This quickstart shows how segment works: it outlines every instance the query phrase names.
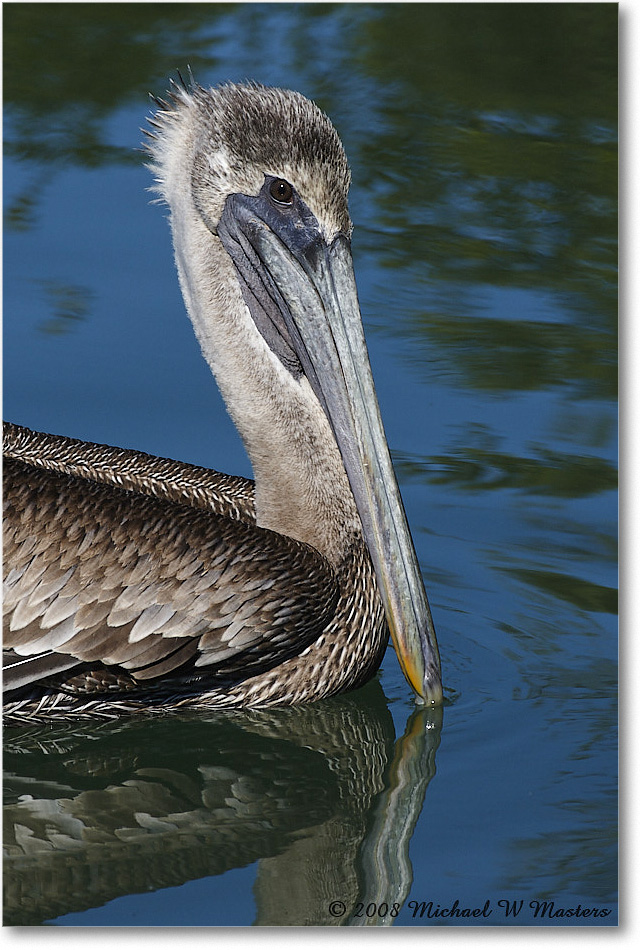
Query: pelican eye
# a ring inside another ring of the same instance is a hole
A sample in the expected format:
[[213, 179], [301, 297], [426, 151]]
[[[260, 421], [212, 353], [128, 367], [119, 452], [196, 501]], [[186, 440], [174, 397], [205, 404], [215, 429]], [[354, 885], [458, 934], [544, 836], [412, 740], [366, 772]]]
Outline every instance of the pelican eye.
[[269, 186], [269, 192], [272, 199], [280, 205], [288, 205], [292, 204], [294, 193], [294, 189], [290, 183], [282, 179], [274, 179]]

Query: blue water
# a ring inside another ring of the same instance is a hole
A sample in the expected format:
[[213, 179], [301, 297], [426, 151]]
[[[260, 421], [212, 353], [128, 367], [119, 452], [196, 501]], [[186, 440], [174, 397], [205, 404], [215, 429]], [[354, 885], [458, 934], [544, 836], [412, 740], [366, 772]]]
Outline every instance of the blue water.
[[[608, 16], [596, 33], [589, 12], [559, 12], [559, 31], [569, 36], [567, 16], [574, 17], [575, 42], [562, 57], [546, 16], [539, 26], [485, 8], [462, 49], [454, 9], [396, 11], [391, 7], [247, 7], [194, 7], [168, 31], [157, 9], [148, 9], [155, 58], [106, 108], [95, 95], [99, 142], [119, 149], [113, 159], [83, 164], [72, 148], [54, 161], [8, 148], [4, 169], [6, 207], [26, 194], [34, 197], [33, 215], [4, 230], [4, 416], [32, 428], [140, 450], [250, 476], [250, 466], [193, 336], [175, 276], [166, 211], [150, 202], [150, 175], [136, 156], [147, 109], [146, 89], [162, 95], [165, 76], [191, 62], [201, 84], [251, 78], [300, 90], [321, 102], [338, 126], [353, 167], [354, 263], [378, 395], [440, 640], [447, 698], [435, 769], [410, 843], [413, 880], [407, 901], [492, 908], [489, 925], [614, 925], [617, 921], [617, 625], [615, 326], [614, 314], [615, 116], [610, 87], [613, 25]], [[57, 915], [56, 925], [235, 925], [255, 922], [259, 861], [142, 894], [124, 891], [101, 906]], [[391, 650], [380, 677], [397, 736], [402, 733], [413, 703]], [[599, 908], [605, 917], [534, 919], [530, 901], [553, 900], [556, 908]], [[8, 102], [8, 140], [22, 142], [27, 105]], [[52, 119], [51, 137], [93, 103], [75, 102], [72, 86], [68, 111]], [[458, 926], [469, 919], [413, 918], [407, 905], [396, 924]], [[491, 50], [496, 64], [473, 95], [475, 55], [486, 64]], [[550, 52], [551, 82], [533, 72], [542, 50]], [[518, 918], [505, 917], [502, 901], [525, 901]], [[106, 40], [135, 26], [111, 21]], [[78, 33], [90, 29], [93, 14], [87, 6]], [[68, 62], [62, 52], [54, 66], [64, 78]], [[515, 86], [520, 64], [532, 81]], [[601, 60], [588, 42], [603, 43]]]

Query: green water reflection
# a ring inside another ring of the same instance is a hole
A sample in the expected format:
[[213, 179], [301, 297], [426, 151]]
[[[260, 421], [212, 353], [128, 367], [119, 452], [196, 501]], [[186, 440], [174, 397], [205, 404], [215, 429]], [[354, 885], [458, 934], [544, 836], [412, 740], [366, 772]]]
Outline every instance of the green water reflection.
[[466, 449], [454, 449], [452, 455], [409, 458], [396, 455], [396, 466], [406, 479], [417, 477], [440, 483], [449, 483], [470, 491], [510, 488], [537, 494], [564, 497], [579, 497], [617, 488], [616, 470], [604, 460], [596, 457], [578, 456], [553, 451], [543, 446], [533, 446], [534, 458], [523, 458], [498, 451], [492, 451], [487, 447], [469, 445]]
[[[616, 110], [617, 4], [549, 5], [408, 4], [334, 8], [320, 5], [280, 5], [277, 14], [269, 5], [163, 5], [153, 12], [140, 4], [16, 4], [5, 6], [5, 104], [11, 123], [4, 150], [34, 167], [33, 181], [9, 206], [8, 223], [25, 228], [35, 215], [41, 189], [57, 167], [139, 161], [131, 150], [108, 141], [109, 115], [149, 90], [162, 88], [187, 48], [196, 75], [217, 65], [216, 34], [232, 10], [246, 30], [248, 47], [274, 17], [288, 16], [286, 41], [292, 39], [292, 56], [304, 76], [315, 70], [307, 61], [307, 49], [321, 21], [339, 19], [347, 31], [339, 53], [344, 74], [363, 87], [372, 76], [376, 125], [350, 150], [357, 184], [377, 195], [376, 250], [384, 265], [412, 269], [417, 293], [435, 301], [429, 310], [410, 308], [405, 329], [448, 360], [466, 385], [487, 390], [535, 389], [563, 383], [578, 395], [613, 396], [616, 390], [615, 349], [617, 238]], [[564, 306], [568, 323], [523, 317], [529, 301], [517, 297], [511, 317], [485, 317], [484, 288], [543, 290]], [[318, 99], [334, 115], [341, 116], [345, 88], [327, 80]]]

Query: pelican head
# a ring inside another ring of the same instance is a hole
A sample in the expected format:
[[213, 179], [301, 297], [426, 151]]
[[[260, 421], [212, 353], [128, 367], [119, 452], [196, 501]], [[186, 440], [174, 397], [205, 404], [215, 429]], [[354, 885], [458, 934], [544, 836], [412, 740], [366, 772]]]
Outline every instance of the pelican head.
[[350, 173], [343, 147], [329, 119], [311, 102], [298, 93], [256, 85], [227, 85], [207, 90], [195, 84], [188, 88], [176, 85], [152, 121], [150, 149], [157, 190], [169, 207], [176, 260], [184, 298], [204, 355], [213, 370], [230, 413], [244, 441], [255, 473], [257, 524], [312, 544], [337, 566], [353, 535], [362, 533], [370, 553], [393, 642], [403, 670], [421, 702], [440, 702], [442, 695], [439, 654], [432, 619], [382, 425], [363, 332], [350, 249], [351, 225], [347, 201]]

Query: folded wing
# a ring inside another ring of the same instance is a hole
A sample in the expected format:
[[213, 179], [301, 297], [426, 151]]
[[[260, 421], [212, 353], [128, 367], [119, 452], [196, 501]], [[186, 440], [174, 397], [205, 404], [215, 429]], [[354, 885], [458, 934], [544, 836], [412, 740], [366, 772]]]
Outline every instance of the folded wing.
[[223, 678], [228, 681], [266, 670], [299, 653], [317, 638], [334, 613], [339, 594], [334, 570], [318, 552], [308, 546], [240, 519], [120, 488], [5, 459], [5, 563], [12, 565], [5, 579], [4, 608], [5, 690], [11, 691], [53, 677], [71, 690], [128, 689], [151, 684], [161, 677]]

